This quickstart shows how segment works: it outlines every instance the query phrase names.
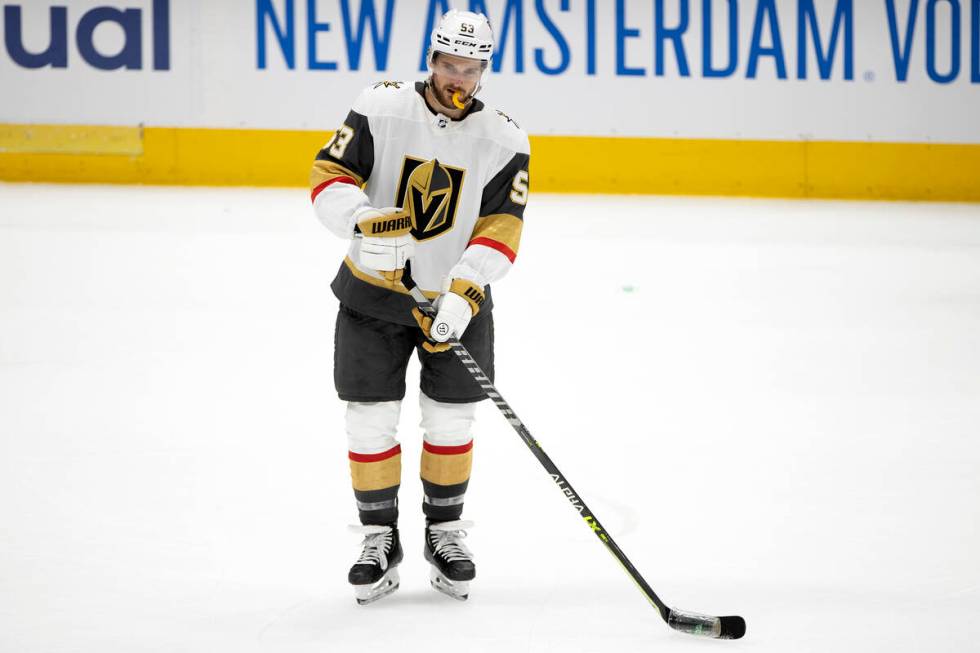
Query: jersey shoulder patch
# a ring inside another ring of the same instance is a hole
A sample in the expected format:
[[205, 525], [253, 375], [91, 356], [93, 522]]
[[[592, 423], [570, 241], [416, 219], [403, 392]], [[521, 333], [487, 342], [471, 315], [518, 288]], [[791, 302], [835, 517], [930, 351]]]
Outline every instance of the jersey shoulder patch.
[[382, 81], [377, 83], [372, 86], [372, 90], [383, 89], [394, 89], [396, 90], [402, 88], [405, 84], [405, 82], [399, 81]]
[[494, 109], [494, 110], [499, 117], [503, 119], [506, 123], [511, 124], [520, 130], [520, 125], [514, 120], [509, 116], [500, 110]]

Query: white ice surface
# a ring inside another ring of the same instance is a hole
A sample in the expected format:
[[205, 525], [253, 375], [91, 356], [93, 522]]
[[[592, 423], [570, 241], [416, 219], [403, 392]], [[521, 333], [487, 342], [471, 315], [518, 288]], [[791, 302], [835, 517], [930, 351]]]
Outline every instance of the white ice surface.
[[541, 651], [660, 651], [861, 652], [978, 651], [980, 635], [980, 207], [960, 205], [534, 196], [517, 267], [496, 289], [497, 386], [656, 591], [670, 605], [714, 614], [742, 614], [749, 624], [744, 641], [708, 643], [668, 630], [490, 403], [481, 406], [473, 478], [466, 509], [479, 571], [469, 603], [456, 603], [429, 588], [421, 548], [417, 365], [412, 363], [401, 431], [405, 465], [401, 500], [406, 553], [400, 592], [373, 606], [357, 607], [344, 577], [356, 551], [342, 414], [332, 387], [332, 325], [337, 304], [328, 287], [345, 247], [315, 222], [303, 190], [198, 189], [0, 185], [0, 650], [5, 653]]

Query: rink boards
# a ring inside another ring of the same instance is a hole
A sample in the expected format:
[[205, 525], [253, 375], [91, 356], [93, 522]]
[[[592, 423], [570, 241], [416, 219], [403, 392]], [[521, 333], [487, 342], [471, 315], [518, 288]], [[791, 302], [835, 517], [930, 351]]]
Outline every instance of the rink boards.
[[980, 32], [980, 0], [392, 0], [216, 0], [204, 4], [183, 0], [79, 0], [68, 6], [55, 0], [6, 3], [1, 15], [0, 79], [10, 98], [0, 105], [0, 180], [189, 184], [304, 185], [311, 157], [342, 122], [358, 91], [381, 80], [415, 80], [425, 77], [427, 37], [437, 17], [450, 6], [487, 12], [497, 34], [497, 51], [480, 97], [511, 116], [532, 136], [532, 184], [536, 191], [959, 200], [980, 200]]
[[[959, 144], [830, 142], [696, 139], [531, 136], [533, 188], [540, 192], [721, 195], [772, 197], [980, 201], [980, 146]], [[305, 186], [311, 159], [332, 134], [306, 131], [0, 125], [0, 179], [15, 181], [93, 182], [201, 185]]]

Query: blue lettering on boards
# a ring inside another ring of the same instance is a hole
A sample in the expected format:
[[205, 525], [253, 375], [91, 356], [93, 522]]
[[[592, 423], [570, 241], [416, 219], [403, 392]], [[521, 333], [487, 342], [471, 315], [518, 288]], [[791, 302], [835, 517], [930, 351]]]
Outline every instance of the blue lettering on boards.
[[972, 0], [971, 7], [971, 83], [975, 83], [980, 84], [980, 0]]
[[[536, 11], [542, 24], [555, 41], [559, 49], [559, 63], [555, 66], [550, 66], [546, 63], [543, 48], [535, 48], [534, 53], [535, 64], [540, 71], [547, 75], [558, 75], [567, 70], [571, 57], [568, 42], [548, 14], [544, 4], [544, 0], [535, 0]], [[570, 0], [560, 0], [560, 11], [566, 12], [570, 11]]]
[[169, 0], [153, 0], [152, 6], [153, 28], [153, 69], [158, 70], [170, 70], [170, 21]]
[[587, 0], [586, 36], [587, 42], [587, 60], [586, 71], [588, 75], [596, 75], [596, 0]]
[[380, 71], [386, 70], [394, 11], [394, 0], [386, 0], [383, 31], [379, 32], [377, 11], [373, 0], [361, 0], [360, 11], [356, 34], [351, 26], [351, 12], [349, 6], [350, 0], [340, 0], [349, 65], [349, 69], [353, 71], [359, 70], [361, 53], [365, 38], [365, 26], [370, 23], [370, 33], [375, 55], [375, 70]]
[[[778, 79], [786, 79], [786, 67], [779, 26], [775, 0], [759, 0], [756, 12], [748, 59], [747, 79], [755, 79], [757, 71], [758, 59], [763, 56], [773, 56]], [[762, 47], [761, 42], [764, 22], [768, 24], [772, 40], [772, 47]]]
[[307, 0], [307, 65], [309, 70], [327, 70], [332, 71], [338, 68], [337, 63], [333, 61], [323, 61], [319, 60], [317, 52], [317, 35], [322, 32], [329, 32], [331, 28], [330, 22], [319, 22], [317, 18], [317, 4], [316, 0]]
[[671, 40], [678, 63], [680, 77], [690, 77], [690, 72], [682, 39], [683, 34], [688, 29], [689, 14], [688, 0], [678, 0], [680, 15], [678, 26], [671, 28], [667, 28], [664, 23], [664, 0], [656, 0], [655, 7], [655, 75], [664, 76], [665, 41]]
[[713, 43], [712, 32], [713, 28], [712, 19], [712, 0], [702, 0], [702, 75], [707, 78], [722, 78], [731, 76], [736, 70], [738, 62], [738, 0], [725, 0], [728, 7], [728, 64], [723, 68], [715, 68], [712, 59], [712, 47]]
[[[928, 0], [926, 7], [926, 33], [927, 45], [926, 68], [928, 76], [936, 83], [945, 84], [953, 82], [959, 76], [961, 61], [961, 16], [959, 0]], [[939, 72], [937, 68], [936, 17], [937, 6], [941, 1], [950, 5], [951, 36], [950, 51], [950, 70], [944, 74]]]
[[854, 49], [853, 44], [853, 7], [852, 0], [838, 0], [835, 12], [830, 36], [826, 52], [823, 48], [813, 0], [799, 0], [799, 6], [797, 30], [798, 55], [797, 64], [797, 79], [807, 79], [807, 36], [808, 32], [812, 35], [820, 79], [825, 80], [830, 79], [839, 37], [843, 24], [844, 58], [844, 80], [853, 80]]
[[895, 0], [885, 0], [889, 26], [889, 31], [893, 57], [896, 73], [897, 82], [903, 82], [907, 80], [918, 7], [918, 0], [910, 0], [909, 8], [904, 38], [904, 43], [902, 43], [899, 33]]
[[[141, 19], [142, 11], [138, 9], [129, 9], [121, 10], [111, 7], [96, 7], [85, 13], [80, 19], [76, 32], [78, 50], [83, 59], [93, 67], [103, 70], [114, 70], [122, 68], [133, 70], [142, 68], [142, 38]], [[93, 38], [95, 29], [100, 25], [108, 22], [115, 23], [121, 27], [124, 33], [124, 43], [122, 49], [114, 55], [104, 55], [96, 49]]]
[[267, 66], [266, 39], [266, 24], [270, 23], [288, 69], [295, 69], [295, 38], [294, 19], [295, 13], [294, 0], [285, 0], [285, 19], [281, 21], [274, 8], [271, 0], [256, 0], [257, 52], [257, 67], [264, 70]]
[[616, 5], [616, 74], [627, 76], [642, 76], [646, 74], [645, 68], [636, 68], [627, 66], [625, 60], [626, 39], [638, 37], [640, 33], [639, 29], [626, 27], [625, 6], [625, 0], [617, 0]]
[[49, 9], [51, 32], [51, 36], [48, 47], [40, 52], [28, 52], [23, 43], [22, 34], [22, 11], [20, 6], [7, 4], [4, 8], [4, 38], [7, 50], [14, 63], [25, 68], [34, 69], [50, 66], [54, 68], [67, 68], [68, 62], [67, 7], [54, 6]]

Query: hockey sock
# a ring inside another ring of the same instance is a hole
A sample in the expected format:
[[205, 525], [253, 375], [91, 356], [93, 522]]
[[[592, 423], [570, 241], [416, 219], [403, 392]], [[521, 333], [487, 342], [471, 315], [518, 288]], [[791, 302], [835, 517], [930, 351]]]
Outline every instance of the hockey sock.
[[397, 495], [400, 483], [401, 467], [401, 451], [400, 444], [386, 451], [374, 454], [362, 454], [349, 451], [350, 468], [354, 492], [361, 523], [365, 525], [383, 525], [395, 523], [398, 517]]
[[421, 476], [424, 492], [423, 511], [428, 521], [449, 521], [459, 519], [462, 513], [464, 496], [467, 488], [472, 466], [472, 440], [460, 446], [442, 446], [433, 444], [426, 440], [423, 444], [421, 467]]

